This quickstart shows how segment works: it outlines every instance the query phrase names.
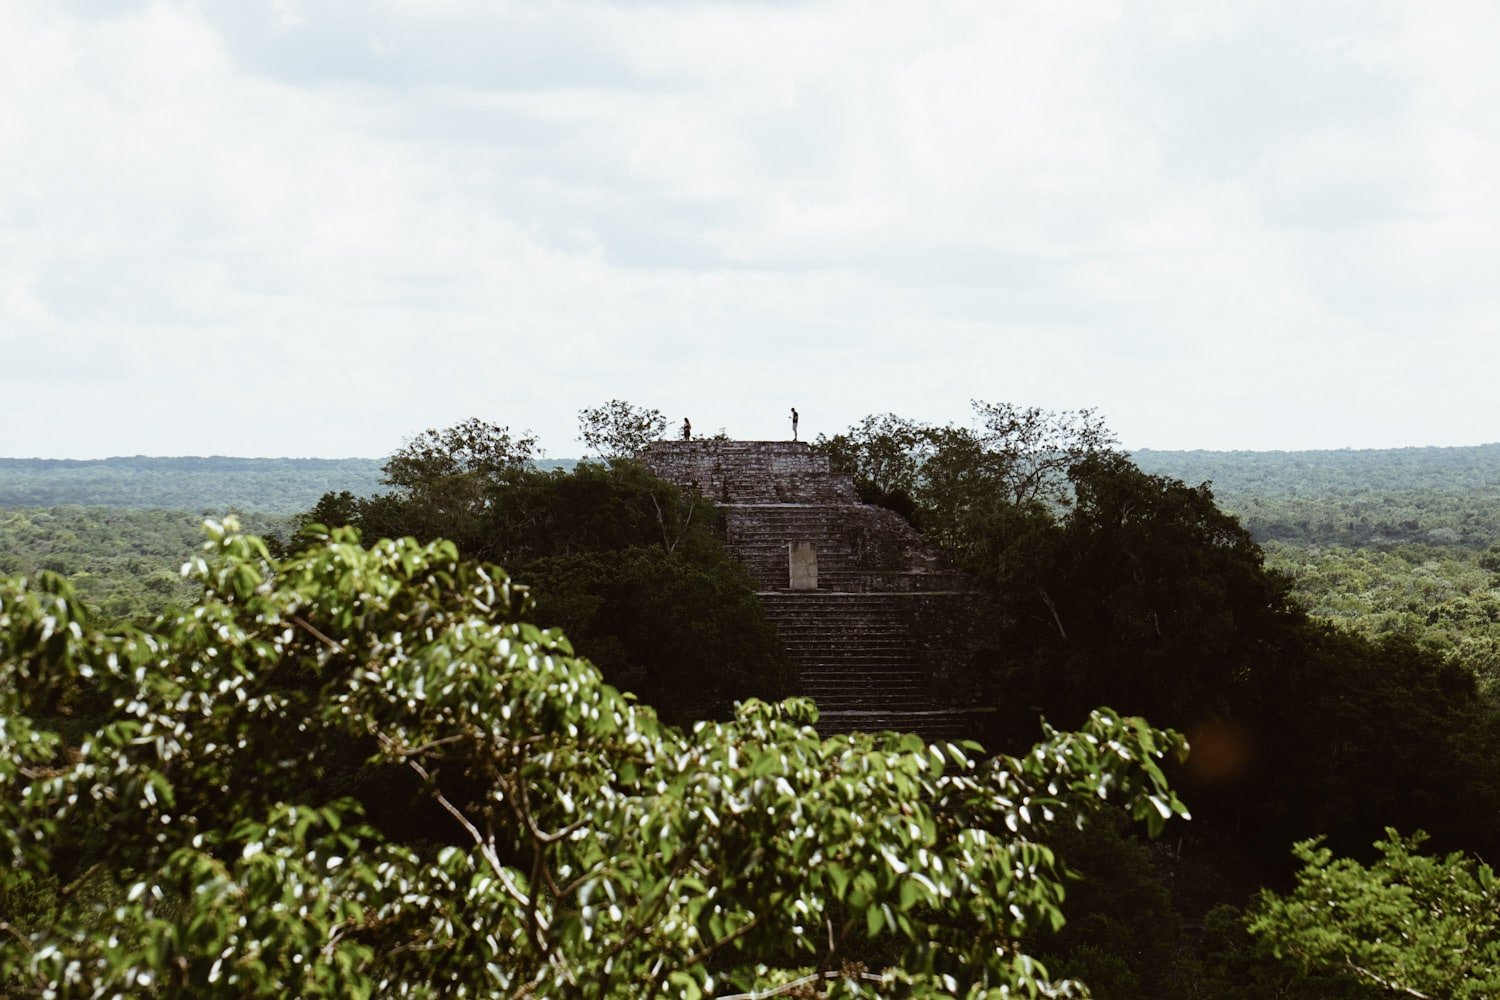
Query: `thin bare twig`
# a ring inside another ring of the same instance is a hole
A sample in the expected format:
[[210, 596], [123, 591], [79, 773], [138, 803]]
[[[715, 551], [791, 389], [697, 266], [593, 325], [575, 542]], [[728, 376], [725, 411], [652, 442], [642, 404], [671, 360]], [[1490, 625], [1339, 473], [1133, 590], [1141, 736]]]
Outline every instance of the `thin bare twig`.
[[23, 945], [29, 954], [34, 954], [34, 950], [28, 938], [18, 929], [5, 920], [0, 920], [0, 932], [4, 932], [8, 934]]
[[[406, 762], [423, 780], [432, 798], [457, 821], [469, 836], [507, 893], [523, 908], [528, 908], [532, 905], [529, 896], [518, 887], [500, 860], [492, 845], [474, 825], [437, 787], [426, 768], [418, 760], [407, 757]], [[539, 918], [533, 930], [536, 945], [541, 952], [547, 950], [541, 934], [544, 922]], [[384, 748], [393, 748], [395, 744], [391, 738], [372, 725], [371, 730]]]
[[1039, 592], [1042, 599], [1051, 614], [1052, 618], [1061, 638], [1066, 641], [1068, 637], [1062, 623], [1055, 604], [1046, 590], [1039, 588]]
[[289, 616], [291, 621], [336, 652], [345, 653], [344, 646], [325, 634], [309, 623], [299, 615], [294, 614]]
[[1357, 975], [1367, 979], [1385, 989], [1421, 1000], [1437, 1000], [1433, 996], [1389, 980], [1373, 971], [1366, 969], [1346, 958], [1344, 963]]
[[395, 756], [404, 757], [420, 756], [435, 748], [461, 741], [469, 737], [469, 733], [459, 733], [433, 740], [414, 747], [406, 748], [397, 748], [393, 741], [391, 746], [387, 748], [387, 752]]
[[756, 916], [730, 934], [711, 944], [705, 946], [685, 959], [684, 965], [692, 965], [697, 963], [749, 933], [760, 923], [761, 918], [758, 913]]

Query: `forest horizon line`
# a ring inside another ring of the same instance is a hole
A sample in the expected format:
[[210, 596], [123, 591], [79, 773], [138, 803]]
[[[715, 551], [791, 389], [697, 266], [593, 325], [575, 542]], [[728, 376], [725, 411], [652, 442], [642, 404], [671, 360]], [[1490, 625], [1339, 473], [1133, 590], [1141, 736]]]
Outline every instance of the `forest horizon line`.
[[[119, 462], [149, 461], [154, 462], [188, 461], [338, 463], [357, 462], [384, 463], [390, 455], [297, 455], [155, 454], [137, 453], [128, 455], [121, 454], [89, 458], [63, 458], [38, 455], [18, 455], [0, 456], [0, 464], [27, 463], [67, 466], [80, 466]], [[1500, 450], [1500, 440], [1472, 444], [1432, 444], [1373, 447], [1273, 448], [1167, 448], [1147, 447], [1119, 449], [1128, 455], [1260, 455], [1269, 456], [1292, 455], [1378, 455], [1396, 453]], [[536, 461], [543, 467], [558, 466], [586, 460], [587, 456], [561, 456], [554, 458], [541, 458]], [[779, 438], [762, 439], [729, 437], [736, 441], [783, 440]]]

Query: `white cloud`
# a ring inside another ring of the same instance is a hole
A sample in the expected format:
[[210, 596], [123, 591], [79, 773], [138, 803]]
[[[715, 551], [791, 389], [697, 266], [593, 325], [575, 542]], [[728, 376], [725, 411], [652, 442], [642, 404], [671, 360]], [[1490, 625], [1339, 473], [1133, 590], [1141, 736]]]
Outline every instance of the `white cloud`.
[[869, 411], [893, 409], [926, 419], [963, 419], [970, 396], [1102, 409], [1132, 446], [1271, 447], [1461, 443], [1497, 436], [1486, 381], [1500, 343], [1500, 301], [1489, 273], [1499, 231], [1496, 16], [1487, 5], [991, 3], [806, 2], [802, 3], [179, 3], [160, 0], [107, 10], [33, 2], [0, 8], [0, 88], [21, 96], [0, 110], [0, 454], [96, 455], [113, 453], [378, 454], [417, 430], [475, 414], [539, 431], [553, 454], [574, 454], [573, 415], [579, 407], [620, 395], [740, 436], [784, 435], [787, 406], [804, 411], [804, 430], [836, 430]]

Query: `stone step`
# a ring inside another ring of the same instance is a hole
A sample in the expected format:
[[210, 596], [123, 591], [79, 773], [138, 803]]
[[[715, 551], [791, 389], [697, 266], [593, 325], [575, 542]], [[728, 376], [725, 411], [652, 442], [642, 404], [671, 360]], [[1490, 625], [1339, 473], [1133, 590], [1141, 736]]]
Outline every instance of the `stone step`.
[[879, 607], [816, 606], [803, 608], [788, 608], [766, 607], [767, 617], [775, 623], [791, 626], [802, 625], [818, 622], [843, 632], [848, 632], [866, 628], [880, 630], [899, 629], [905, 632], [909, 618], [906, 610], [899, 607]]
[[872, 638], [858, 634], [851, 634], [843, 636], [826, 634], [808, 634], [801, 636], [790, 636], [780, 633], [785, 648], [810, 655], [841, 655], [846, 653], [857, 652], [883, 655], [904, 652], [911, 649], [911, 640], [906, 633]]
[[804, 624], [816, 621], [847, 631], [868, 626], [876, 628], [904, 627], [908, 617], [907, 609], [899, 607], [884, 607], [876, 606], [854, 607], [833, 605], [789, 608], [770, 606], [766, 607], [767, 617], [774, 621], [790, 624]]
[[890, 731], [915, 733], [930, 742], [954, 741], [973, 738], [985, 731], [993, 712], [988, 710], [938, 709], [921, 711], [839, 710], [821, 711], [817, 729], [824, 735], [859, 731], [868, 732]]
[[[919, 679], [904, 682], [890, 681], [873, 684], [867, 680], [863, 682], [834, 678], [823, 679], [804, 677], [803, 681], [804, 693], [815, 698], [834, 697], [845, 700], [869, 701], [873, 695], [880, 696], [897, 691], [916, 696], [922, 702], [929, 700], [922, 694], [931, 687]], [[889, 707], [877, 698], [876, 703], [867, 707]]]
[[927, 678], [919, 675], [904, 676], [911, 671], [877, 665], [861, 670], [857, 664], [842, 669], [826, 665], [799, 665], [799, 674], [803, 688], [807, 689], [836, 687], [872, 691], [878, 691], [896, 687], [928, 690], [931, 686]]
[[911, 598], [904, 592], [879, 592], [857, 591], [841, 592], [824, 589], [805, 591], [787, 591], [779, 590], [762, 595], [772, 603], [790, 603], [810, 605], [823, 604], [833, 604], [851, 606], [899, 606]]
[[811, 669], [800, 673], [802, 686], [810, 694], [817, 692], [826, 693], [834, 688], [840, 691], [857, 692], [861, 698], [879, 696], [882, 692], [898, 690], [923, 692], [930, 691], [931, 685], [923, 678], [882, 678], [869, 674], [829, 673]]
[[[872, 697], [872, 693], [867, 691], [853, 691], [832, 686], [813, 687], [809, 685], [803, 693], [812, 698], [821, 706], [831, 708], [836, 704], [842, 708], [895, 709], [903, 710], [921, 707], [939, 707], [931, 699], [923, 695], [923, 689], [917, 686], [881, 688], [877, 697]], [[894, 704], [888, 699], [899, 694], [903, 700], [898, 704]]]
[[[804, 693], [826, 710], [855, 710], [859, 709], [878, 710], [901, 710], [934, 709], [942, 707], [930, 699], [922, 697], [918, 691], [894, 689], [877, 697], [830, 690], [810, 690]], [[901, 701], [892, 701], [892, 697], [899, 697]]]
[[866, 616], [841, 614], [824, 616], [820, 632], [817, 623], [818, 615], [780, 616], [767, 613], [767, 620], [783, 634], [791, 636], [818, 636], [831, 637], [841, 641], [857, 641], [865, 637], [873, 639], [906, 639], [910, 634], [910, 625], [906, 616], [891, 614], [877, 614]]
[[866, 659], [904, 663], [913, 661], [914, 655], [910, 644], [903, 648], [893, 647], [867, 648], [849, 645], [833, 646], [824, 644], [787, 647], [789, 652], [809, 660], [833, 662], [845, 662], [851, 659]]
[[813, 678], [840, 678], [842, 683], [876, 685], [896, 682], [904, 675], [912, 675], [911, 683], [925, 684], [926, 680], [914, 664], [898, 662], [874, 662], [852, 659], [839, 662], [810, 662], [798, 664], [799, 672], [805, 683], [810, 683]]
[[800, 673], [803, 686], [808, 688], [837, 686], [850, 690], [877, 691], [890, 687], [905, 687], [931, 689], [929, 679], [919, 672], [911, 670], [896, 670], [886, 671], [879, 669], [868, 671], [821, 669], [814, 665]]
[[837, 615], [864, 616], [890, 616], [902, 613], [912, 606], [912, 598], [906, 595], [820, 590], [775, 590], [757, 592], [767, 610], [790, 618], [803, 614], [814, 614], [821, 618]]
[[805, 648], [787, 651], [808, 665], [824, 664], [829, 665], [842, 665], [860, 663], [895, 666], [916, 669], [916, 657], [910, 649], [881, 649], [831, 648], [825, 647]]
[[905, 665], [914, 664], [914, 657], [909, 648], [905, 649], [890, 648], [878, 649], [813, 647], [787, 648], [788, 653], [805, 665], [824, 664], [832, 665], [838, 664]]
[[862, 646], [875, 645], [907, 647], [910, 643], [910, 632], [907, 628], [887, 625], [846, 628], [831, 627], [824, 629], [808, 623], [791, 624], [779, 622], [773, 622], [778, 634], [786, 645], [796, 644], [815, 647], [832, 647], [853, 644]]
[[795, 658], [805, 661], [837, 662], [842, 663], [856, 660], [863, 661], [901, 663], [910, 662], [913, 657], [909, 644], [902, 647], [889, 646], [876, 648], [866, 647], [851, 648], [822, 645], [809, 645], [793, 646], [788, 644], [785, 648]]
[[926, 673], [913, 664], [879, 664], [864, 670], [865, 665], [854, 663], [814, 663], [804, 665], [800, 675], [805, 683], [824, 682], [834, 682], [874, 687], [885, 684], [905, 684], [926, 685], [929, 681]]
[[827, 458], [813, 453], [804, 442], [765, 442], [669, 441], [653, 443], [642, 455], [651, 470], [685, 488], [694, 488], [715, 501], [771, 503], [792, 501], [857, 502], [850, 477], [830, 472]]
[[909, 618], [905, 615], [881, 612], [830, 615], [777, 613], [774, 609], [767, 609], [767, 620], [788, 635], [830, 635], [842, 638], [866, 636], [873, 638], [904, 638], [910, 634]]
[[794, 636], [800, 635], [834, 637], [840, 640], [858, 640], [865, 636], [874, 639], [905, 639], [911, 633], [907, 619], [903, 616], [881, 614], [869, 616], [848, 615], [830, 616], [824, 617], [820, 632], [816, 616], [800, 615], [795, 618], [767, 614], [768, 620], [784, 634]]
[[804, 683], [825, 682], [835, 682], [872, 687], [889, 683], [925, 685], [929, 682], [925, 673], [913, 665], [882, 665], [866, 670], [855, 664], [842, 664], [814, 663], [805, 665], [800, 674]]
[[790, 627], [804, 626], [814, 623], [824, 623], [829, 627], [846, 633], [868, 628], [878, 631], [898, 630], [904, 632], [907, 628], [908, 617], [904, 609], [875, 607], [853, 608], [833, 606], [788, 609], [770, 607], [766, 608], [768, 618], [778, 625], [784, 624]]
[[905, 632], [907, 617], [904, 609], [876, 607], [826, 607], [790, 608], [766, 607], [767, 617], [776, 624], [797, 627], [819, 624], [844, 632], [869, 628], [877, 631], [898, 629]]
[[[890, 721], [896, 714], [911, 715], [917, 712], [940, 711], [936, 706], [925, 705], [908, 708], [881, 708], [876, 703], [866, 702], [858, 703], [818, 702], [816, 711], [829, 717], [837, 717], [837, 715], [857, 715], [866, 712], [879, 712], [887, 718], [883, 726], [876, 726], [853, 724], [845, 729], [893, 729], [908, 726], [898, 721]], [[900, 705], [900, 702], [892, 702], [891, 705]]]
[[881, 648], [910, 648], [910, 633], [908, 629], [849, 629], [845, 630], [833, 629], [821, 631], [805, 626], [788, 629], [777, 625], [777, 631], [784, 645], [807, 649], [864, 647]]
[[854, 633], [844, 635], [807, 633], [789, 637], [782, 634], [783, 646], [812, 655], [820, 655], [826, 652], [835, 655], [851, 652], [862, 652], [888, 654], [910, 650], [912, 646], [909, 633], [903, 633], [869, 637]]

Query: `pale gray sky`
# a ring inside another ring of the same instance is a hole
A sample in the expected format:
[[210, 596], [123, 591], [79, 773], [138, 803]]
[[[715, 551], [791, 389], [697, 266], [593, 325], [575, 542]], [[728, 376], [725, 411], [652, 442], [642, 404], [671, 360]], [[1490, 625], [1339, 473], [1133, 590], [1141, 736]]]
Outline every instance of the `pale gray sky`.
[[382, 455], [413, 433], [474, 415], [538, 433], [551, 456], [577, 455], [576, 410], [618, 396], [741, 438], [784, 436], [795, 404], [807, 437], [883, 410], [932, 421], [967, 420], [969, 398], [1101, 411], [1128, 447], [1250, 449], [1479, 443], [1500, 439], [1500, 6], [1487, 2], [882, 2], [646, 2], [465, 0], [110, 2], [5, 0], [0, 14], [0, 456], [89, 457], [121, 454]]

